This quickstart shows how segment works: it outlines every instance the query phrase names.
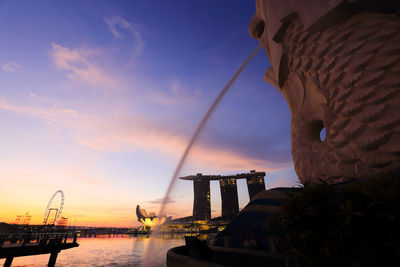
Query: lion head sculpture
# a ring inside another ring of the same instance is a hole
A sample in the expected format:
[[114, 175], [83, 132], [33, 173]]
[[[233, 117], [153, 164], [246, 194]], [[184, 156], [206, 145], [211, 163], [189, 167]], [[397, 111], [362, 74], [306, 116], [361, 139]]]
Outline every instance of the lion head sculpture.
[[[257, 39], [265, 49], [271, 64], [265, 75], [265, 80], [278, 88], [288, 103], [291, 113], [291, 133], [292, 153], [295, 169], [301, 183], [314, 182], [322, 179], [331, 184], [357, 178], [362, 178], [391, 173], [399, 173], [400, 167], [400, 30], [399, 3], [390, 0], [381, 5], [376, 1], [346, 1], [310, 0], [304, 1], [256, 0], [256, 13], [251, 21], [249, 29], [251, 36]], [[320, 139], [320, 132], [325, 128], [326, 138]]]

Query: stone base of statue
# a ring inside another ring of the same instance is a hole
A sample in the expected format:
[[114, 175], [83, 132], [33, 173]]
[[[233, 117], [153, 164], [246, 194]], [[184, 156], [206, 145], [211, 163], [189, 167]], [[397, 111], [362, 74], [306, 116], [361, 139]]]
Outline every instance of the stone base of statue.
[[174, 248], [167, 253], [167, 266], [303, 266], [390, 266], [391, 261], [398, 261], [400, 257], [400, 211], [398, 207], [400, 203], [400, 179], [387, 176], [352, 181], [340, 184], [330, 185], [325, 182], [319, 184], [307, 185], [301, 188], [277, 188], [261, 192], [233, 219], [226, 229], [207, 241], [201, 241], [194, 237], [187, 237], [185, 246]]
[[194, 237], [186, 237], [186, 246], [177, 247], [170, 250], [167, 255], [167, 266], [261, 266], [285, 266], [286, 262], [286, 257], [283, 253], [285, 249], [279, 244], [278, 240], [274, 241], [272, 235], [267, 230], [267, 220], [280, 217], [282, 204], [287, 192], [298, 192], [301, 188], [277, 188], [261, 192], [254, 197], [249, 203], [231, 222], [224, 231], [220, 232], [214, 237], [210, 238], [206, 241], [201, 241]]
[[[254, 250], [219, 247], [214, 247], [210, 246], [209, 249], [212, 255], [210, 258], [204, 258], [196, 251], [191, 250], [186, 246], [181, 246], [169, 250], [167, 254], [167, 267], [210, 267], [233, 266], [257, 266], [280, 267], [284, 267], [286, 262], [286, 256], [280, 254], [268, 252], [262, 252]], [[194, 252], [198, 256], [192, 256]]]

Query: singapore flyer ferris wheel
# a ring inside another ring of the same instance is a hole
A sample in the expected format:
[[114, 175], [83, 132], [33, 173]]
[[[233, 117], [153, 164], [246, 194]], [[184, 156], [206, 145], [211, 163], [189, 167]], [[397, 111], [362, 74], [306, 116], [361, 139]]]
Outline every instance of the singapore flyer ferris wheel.
[[[51, 224], [55, 226], [60, 217], [64, 206], [64, 194], [62, 190], [57, 190], [52, 196], [47, 205], [44, 217], [44, 225]], [[55, 198], [59, 193], [61, 195], [61, 199], [60, 204], [58, 207], [52, 207], [52, 204]], [[54, 213], [54, 212], [56, 213], [52, 215], [50, 214]]]

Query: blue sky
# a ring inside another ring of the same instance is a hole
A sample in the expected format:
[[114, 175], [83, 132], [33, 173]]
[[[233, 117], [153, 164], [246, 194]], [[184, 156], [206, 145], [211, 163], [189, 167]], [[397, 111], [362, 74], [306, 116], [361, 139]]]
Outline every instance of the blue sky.
[[[16, 215], [29, 211], [39, 222], [49, 197], [59, 189], [63, 189], [66, 196], [65, 216], [78, 219], [81, 224], [116, 225], [131, 225], [135, 219], [134, 210], [137, 204], [150, 210], [159, 208], [157, 204], [163, 196], [177, 162], [194, 129], [212, 101], [234, 72], [259, 44], [248, 35], [248, 24], [255, 11], [255, 2], [238, 1], [0, 1], [0, 31], [4, 34], [0, 46], [0, 117], [2, 124], [0, 135], [0, 178], [3, 185], [0, 190], [0, 205], [8, 208], [0, 216], [0, 221], [12, 221]], [[203, 131], [181, 175], [188, 175], [196, 173], [224, 174], [248, 171], [254, 169], [267, 172], [267, 184], [272, 187], [296, 185], [297, 179], [292, 166], [290, 151], [290, 115], [288, 107], [278, 90], [263, 81], [263, 75], [269, 63], [264, 51], [260, 51], [227, 94]], [[192, 202], [192, 185], [181, 181], [175, 187], [173, 196], [181, 205], [169, 213], [174, 216], [190, 215]], [[220, 203], [217, 192], [212, 196], [213, 208], [217, 216]], [[245, 189], [241, 183], [239, 190], [242, 207], [246, 202]]]

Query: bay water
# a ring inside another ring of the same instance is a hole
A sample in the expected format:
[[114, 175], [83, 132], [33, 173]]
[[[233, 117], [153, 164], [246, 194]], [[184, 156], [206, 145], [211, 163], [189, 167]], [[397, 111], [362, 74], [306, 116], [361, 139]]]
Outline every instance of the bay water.
[[[185, 242], [183, 237], [166, 237], [162, 238], [154, 237], [152, 241], [151, 250], [147, 252], [150, 242], [150, 238], [145, 236], [133, 237], [135, 236], [112, 237], [106, 236], [98, 236], [94, 238], [78, 238], [79, 247], [61, 251], [58, 255], [56, 265], [60, 267], [63, 266], [142, 266], [143, 262], [146, 262], [146, 266], [166, 266], [166, 255], [168, 250], [174, 247], [184, 245]], [[47, 266], [50, 254], [21, 257], [15, 257], [11, 266]], [[0, 259], [0, 265], [4, 264], [5, 259]]]

